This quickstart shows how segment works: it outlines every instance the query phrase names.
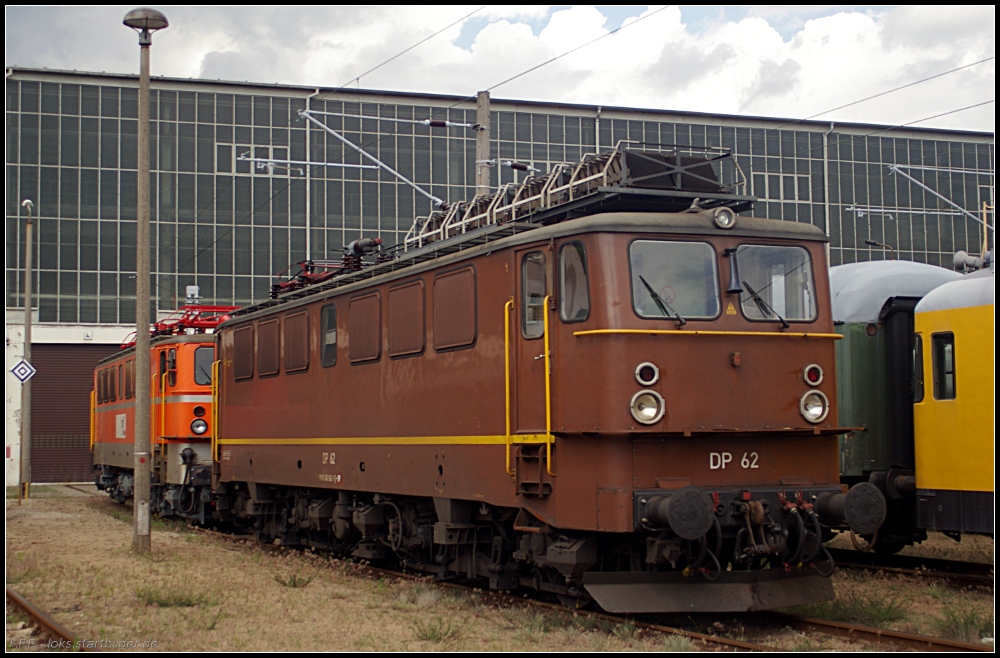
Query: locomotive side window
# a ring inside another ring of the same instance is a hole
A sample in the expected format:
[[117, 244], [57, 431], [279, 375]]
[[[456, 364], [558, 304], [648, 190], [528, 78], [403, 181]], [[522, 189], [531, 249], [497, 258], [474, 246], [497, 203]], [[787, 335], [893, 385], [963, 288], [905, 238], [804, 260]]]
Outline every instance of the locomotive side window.
[[124, 395], [125, 399], [132, 399], [134, 396], [134, 370], [135, 360], [130, 360], [125, 363], [124, 384]]
[[934, 398], [938, 400], [956, 399], [956, 381], [954, 333], [950, 333], [933, 334], [931, 339]]
[[544, 332], [544, 301], [546, 290], [545, 257], [542, 252], [533, 252], [526, 255], [522, 262], [522, 333], [527, 340], [541, 337]]
[[388, 350], [390, 357], [397, 357], [417, 355], [423, 353], [425, 341], [425, 322], [424, 283], [418, 280], [390, 289], [388, 295]]
[[914, 335], [914, 341], [912, 371], [912, 402], [917, 403], [922, 402], [924, 397], [924, 379], [923, 358], [922, 335], [918, 333]]
[[253, 377], [254, 371], [254, 339], [253, 326], [238, 327], [234, 332], [234, 345], [233, 366], [234, 376], [235, 380], [249, 379]]
[[116, 380], [115, 376], [116, 372], [114, 365], [106, 371], [108, 387], [108, 401], [116, 401]]
[[125, 399], [126, 397], [123, 378], [123, 371], [124, 369], [122, 364], [117, 365], [117, 376], [119, 399]]
[[263, 376], [276, 375], [279, 370], [279, 327], [277, 319], [259, 322], [257, 330], [257, 359], [258, 375]]
[[284, 364], [286, 372], [294, 372], [307, 370], [309, 363], [309, 347], [308, 314], [307, 310], [286, 315], [284, 319], [283, 337], [283, 352]]
[[563, 246], [560, 250], [560, 277], [559, 281], [560, 317], [565, 322], [580, 322], [585, 320], [589, 317], [590, 307], [589, 290], [585, 248], [583, 244], [575, 242]]
[[717, 317], [720, 312], [719, 290], [716, 252], [709, 243], [695, 242], [678, 242], [655, 240], [635, 240], [629, 247], [632, 284], [633, 307], [636, 314], [643, 318], [662, 318], [705, 319]]
[[435, 276], [433, 287], [433, 338], [434, 348], [439, 351], [454, 350], [470, 347], [475, 344], [477, 335], [476, 312], [476, 282], [475, 271], [471, 266]]
[[97, 400], [99, 404], [106, 402], [105, 393], [105, 373], [106, 371], [102, 369], [98, 371], [97, 376]]
[[349, 356], [351, 363], [359, 363], [376, 361], [380, 358], [381, 348], [381, 314], [380, 293], [375, 293], [362, 296], [351, 300], [349, 305], [348, 318]]
[[800, 247], [769, 246], [763, 245], [741, 245], [736, 252], [743, 291], [740, 297], [743, 314], [748, 319], [754, 321], [774, 321], [780, 319], [791, 321], [814, 321], [817, 313], [815, 290], [811, 274], [811, 262], [808, 252]]
[[195, 363], [194, 372], [194, 377], [196, 385], [210, 385], [212, 381], [212, 366], [214, 359], [214, 348], [210, 347], [199, 347], [195, 349], [194, 359]]
[[323, 367], [329, 367], [335, 365], [337, 352], [337, 338], [336, 307], [333, 303], [322, 308], [321, 313], [321, 363]]
[[170, 386], [176, 386], [177, 382], [177, 354], [176, 349], [170, 349], [167, 361], [167, 372], [168, 382]]

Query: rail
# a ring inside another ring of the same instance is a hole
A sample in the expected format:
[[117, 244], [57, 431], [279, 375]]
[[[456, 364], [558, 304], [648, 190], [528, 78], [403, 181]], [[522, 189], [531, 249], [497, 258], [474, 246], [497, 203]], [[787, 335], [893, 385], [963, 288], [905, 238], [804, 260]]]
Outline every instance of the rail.
[[[54, 640], [59, 640], [62, 647], [72, 649], [83, 650], [76, 638], [72, 633], [26, 599], [24, 596], [7, 586], [6, 591], [6, 599], [14, 607], [21, 610], [25, 614], [39, 627], [39, 631], [33, 634], [33, 638]], [[8, 650], [21, 648], [8, 636]], [[50, 641], [49, 646], [44, 646], [39, 642], [34, 648], [42, 649], [53, 648]]]

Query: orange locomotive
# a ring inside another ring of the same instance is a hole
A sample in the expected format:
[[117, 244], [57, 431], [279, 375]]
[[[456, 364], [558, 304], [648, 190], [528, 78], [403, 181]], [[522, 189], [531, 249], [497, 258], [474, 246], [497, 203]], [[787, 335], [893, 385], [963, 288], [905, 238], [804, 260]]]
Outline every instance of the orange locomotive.
[[[182, 515], [204, 523], [210, 515], [212, 387], [215, 346], [214, 336], [205, 334], [226, 318], [223, 314], [238, 308], [226, 306], [204, 306], [191, 304], [180, 309], [181, 317], [158, 322], [154, 327], [150, 352], [151, 394], [150, 422], [153, 463], [151, 496], [153, 511], [163, 516]], [[94, 457], [95, 484], [120, 503], [133, 496], [135, 401], [135, 344], [125, 343], [121, 352], [102, 361], [95, 371], [92, 398], [91, 446]]]

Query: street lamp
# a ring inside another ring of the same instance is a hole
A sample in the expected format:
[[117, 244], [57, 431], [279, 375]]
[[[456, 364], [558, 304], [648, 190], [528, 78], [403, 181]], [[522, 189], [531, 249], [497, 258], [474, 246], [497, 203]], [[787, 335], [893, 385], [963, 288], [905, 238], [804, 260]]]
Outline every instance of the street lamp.
[[134, 460], [134, 525], [133, 546], [136, 553], [148, 553], [150, 549], [150, 456], [150, 316], [150, 275], [149, 252], [150, 209], [149, 188], [150, 164], [149, 135], [150, 131], [149, 112], [150, 93], [149, 54], [153, 31], [166, 28], [169, 24], [164, 14], [151, 8], [137, 8], [129, 12], [123, 20], [123, 24], [139, 32], [140, 64], [138, 152], [136, 283], [136, 326]]
[[[22, 382], [21, 391], [21, 424], [19, 505], [24, 500], [29, 498], [30, 487], [31, 413], [31, 382], [29, 378]], [[24, 287], [25, 295], [23, 350], [23, 360], [30, 364], [31, 359], [32, 293], [32, 283], [33, 269], [32, 258], [33, 254], [32, 239], [32, 215], [33, 203], [30, 199], [26, 199], [20, 204], [27, 212], [26, 226], [25, 281]]]

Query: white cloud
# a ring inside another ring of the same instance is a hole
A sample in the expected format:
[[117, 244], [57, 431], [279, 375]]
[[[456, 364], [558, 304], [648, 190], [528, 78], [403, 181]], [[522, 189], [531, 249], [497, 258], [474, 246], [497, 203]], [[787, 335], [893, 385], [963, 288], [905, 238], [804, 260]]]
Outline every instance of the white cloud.
[[[995, 46], [995, 6], [860, 8], [829, 6], [702, 9], [696, 30], [683, 23], [680, 8], [648, 7], [640, 17], [626, 20], [624, 29], [496, 89], [496, 97], [802, 118], [994, 55]], [[153, 66], [155, 74], [323, 86], [343, 84], [475, 9], [475, 7], [379, 6], [357, 7], [166, 7], [172, 26], [154, 37]], [[470, 95], [607, 33], [604, 15], [594, 6], [490, 6], [448, 30], [360, 80], [362, 88]], [[24, 66], [132, 73], [139, 67], [135, 35], [120, 23], [128, 7], [7, 7], [5, 62]], [[993, 61], [821, 117], [825, 119], [893, 124], [904, 123], [994, 98], [996, 68]], [[991, 105], [919, 125], [993, 131], [995, 108]]]

